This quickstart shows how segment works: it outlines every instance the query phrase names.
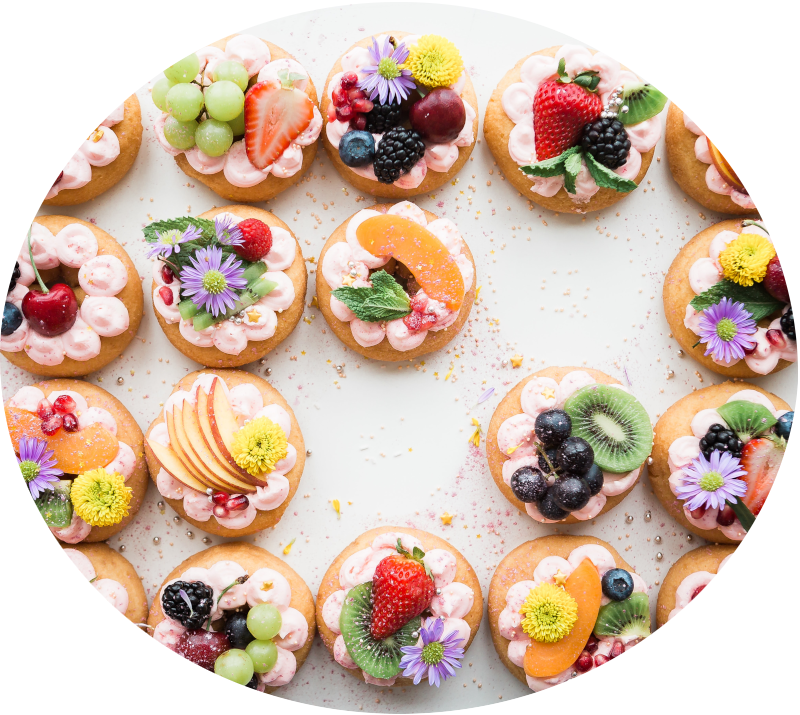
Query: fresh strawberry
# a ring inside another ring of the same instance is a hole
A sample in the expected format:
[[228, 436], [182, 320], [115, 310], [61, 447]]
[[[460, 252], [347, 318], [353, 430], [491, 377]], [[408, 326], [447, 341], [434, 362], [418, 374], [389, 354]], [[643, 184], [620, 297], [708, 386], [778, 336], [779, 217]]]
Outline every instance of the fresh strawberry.
[[784, 273], [778, 256], [776, 255], [771, 259], [767, 265], [766, 273], [763, 282], [763, 286], [770, 295], [778, 300], [785, 302], [790, 302], [789, 293]]
[[238, 226], [243, 236], [243, 243], [235, 248], [236, 253], [243, 258], [248, 261], [254, 262], [263, 259], [269, 252], [272, 246], [272, 236], [270, 227], [262, 221], [252, 218], [241, 221]]
[[429, 607], [435, 594], [435, 586], [429, 571], [423, 562], [424, 552], [416, 546], [411, 553], [402, 548], [399, 538], [397, 545], [398, 553], [387, 557], [378, 564], [373, 577], [371, 635], [377, 639], [383, 639], [393, 634]]
[[768, 495], [780, 467], [785, 450], [785, 443], [780, 440], [775, 440], [762, 437], [751, 440], [744, 446], [741, 461], [742, 468], [748, 473], [742, 477], [748, 484], [748, 491], [742, 500], [754, 515], [758, 515]]

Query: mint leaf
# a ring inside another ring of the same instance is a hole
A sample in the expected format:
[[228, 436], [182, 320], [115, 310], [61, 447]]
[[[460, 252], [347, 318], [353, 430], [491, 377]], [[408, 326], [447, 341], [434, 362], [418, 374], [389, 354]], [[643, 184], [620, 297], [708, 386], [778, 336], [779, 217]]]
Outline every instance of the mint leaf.
[[743, 303], [746, 310], [751, 313], [754, 320], [758, 321], [770, 315], [780, 309], [785, 304], [775, 299], [765, 290], [761, 284], [756, 284], [746, 287], [731, 281], [724, 279], [696, 297], [689, 303], [696, 311], [700, 312], [721, 302], [722, 298], [728, 298], [736, 302]]
[[378, 271], [369, 276], [374, 286], [370, 287], [361, 287], [343, 286], [334, 290], [331, 294], [345, 304], [355, 314], [357, 318], [365, 322], [378, 322], [395, 320], [411, 313], [409, 297], [392, 276], [384, 271]]
[[585, 158], [587, 167], [599, 188], [609, 188], [622, 193], [627, 193], [637, 188], [637, 184], [633, 181], [623, 178], [610, 169], [601, 164], [589, 152], [585, 152]]
[[569, 155], [566, 159], [564, 165], [564, 170], [565, 188], [568, 193], [576, 194], [576, 181], [579, 173], [582, 167], [583, 152], [576, 152]]
[[158, 237], [156, 231], [163, 233], [170, 230], [177, 230], [182, 232], [190, 226], [194, 226], [200, 229], [203, 233], [199, 242], [210, 242], [215, 239], [216, 235], [213, 221], [207, 219], [185, 216], [178, 218], [156, 221], [143, 228], [142, 230], [146, 241], [152, 243], [157, 241]]
[[542, 178], [558, 176], [564, 174], [564, 167], [565, 163], [569, 157], [581, 151], [581, 147], [571, 147], [558, 156], [529, 165], [521, 167], [521, 171], [526, 174]]

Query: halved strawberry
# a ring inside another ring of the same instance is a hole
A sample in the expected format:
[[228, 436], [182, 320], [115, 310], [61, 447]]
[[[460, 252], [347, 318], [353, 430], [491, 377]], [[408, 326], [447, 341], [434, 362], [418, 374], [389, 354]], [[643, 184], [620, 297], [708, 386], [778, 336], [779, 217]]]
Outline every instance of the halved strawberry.
[[742, 500], [754, 515], [758, 515], [768, 495], [780, 467], [785, 451], [785, 442], [761, 437], [749, 441], [744, 447], [741, 460], [742, 468], [746, 470], [747, 474], [741, 478], [748, 483], [748, 490]]

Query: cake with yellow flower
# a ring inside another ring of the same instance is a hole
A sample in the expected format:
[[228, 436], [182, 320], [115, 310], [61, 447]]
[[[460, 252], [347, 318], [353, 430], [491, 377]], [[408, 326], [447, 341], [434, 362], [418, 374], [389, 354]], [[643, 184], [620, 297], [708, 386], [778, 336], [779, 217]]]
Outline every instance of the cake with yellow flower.
[[375, 196], [397, 199], [406, 198], [434, 190], [453, 178], [465, 165], [474, 147], [478, 126], [477, 97], [458, 48], [447, 38], [437, 35], [418, 35], [392, 31], [362, 39], [337, 60], [328, 77], [320, 106], [325, 126], [323, 143], [335, 167], [346, 180], [358, 189]]
[[541, 691], [587, 672], [623, 654], [650, 634], [650, 616], [648, 586], [609, 544], [591, 536], [552, 535], [526, 542], [509, 553], [499, 564], [490, 583], [488, 613], [492, 639], [499, 657], [512, 674], [534, 691]]
[[185, 376], [176, 386], [147, 432], [145, 450], [151, 476], [160, 493], [178, 514], [200, 530], [220, 536], [242, 536], [277, 525], [297, 490], [305, 461], [305, 449], [302, 434], [290, 406], [279, 392], [262, 379], [245, 371], [205, 369]]
[[60, 541], [70, 544], [105, 541], [125, 527], [139, 510], [147, 488], [148, 472], [144, 457], [142, 432], [129, 412], [116, 398], [101, 388], [79, 380], [56, 379], [21, 388], [5, 403], [5, 414], [11, 440], [16, 453], [20, 471], [46, 524]]
[[762, 221], [740, 219], [723, 221], [703, 230], [684, 246], [674, 260], [665, 278], [663, 293], [665, 314], [673, 334], [684, 351], [705, 367], [728, 377], [747, 378], [774, 373], [797, 361], [796, 335], [790, 298], [783, 270], [770, 236]]

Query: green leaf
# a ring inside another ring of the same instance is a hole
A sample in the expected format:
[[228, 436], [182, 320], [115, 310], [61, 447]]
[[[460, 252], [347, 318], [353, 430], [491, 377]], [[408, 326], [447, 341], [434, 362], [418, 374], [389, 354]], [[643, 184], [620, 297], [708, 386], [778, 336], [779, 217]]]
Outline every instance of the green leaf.
[[754, 523], [755, 517], [750, 510], [738, 496], [734, 502], [727, 501], [727, 504], [729, 504], [742, 525], [743, 528], [747, 533]]
[[564, 152], [559, 156], [544, 160], [531, 165], [521, 167], [521, 171], [528, 175], [544, 178], [562, 175], [564, 172], [564, 165], [567, 159], [571, 156], [582, 151], [580, 147], [572, 147]]
[[564, 168], [565, 188], [568, 193], [576, 194], [576, 181], [582, 166], [583, 151], [570, 154], [565, 161]]
[[384, 271], [379, 271], [370, 275], [373, 287], [361, 287], [343, 286], [334, 290], [331, 294], [345, 304], [355, 314], [357, 318], [365, 322], [376, 322], [389, 321], [404, 317], [411, 312], [409, 299], [406, 293], [393, 277]]
[[622, 193], [627, 193], [637, 188], [637, 184], [633, 181], [622, 177], [610, 169], [599, 163], [590, 153], [586, 152], [585, 157], [587, 167], [595, 182], [600, 188], [609, 188]]
[[216, 238], [214, 226], [214, 222], [208, 219], [186, 216], [154, 222], [142, 229], [147, 242], [151, 243], [159, 241], [155, 231], [162, 233], [171, 230], [177, 230], [182, 232], [190, 226], [194, 226], [198, 228], [203, 232], [199, 243], [210, 242]]
[[568, 83], [571, 81], [566, 71], [566, 61], [563, 56], [559, 61], [557, 69], [557, 73], [559, 77], [559, 80], [563, 83]]
[[784, 303], [773, 298], [764, 288], [761, 284], [754, 284], [748, 287], [742, 286], [732, 281], [724, 279], [693, 299], [690, 304], [696, 311], [700, 312], [721, 302], [722, 298], [728, 298], [736, 302], [743, 303], [746, 310], [751, 313], [754, 320], [758, 321], [770, 315], [780, 309]]

